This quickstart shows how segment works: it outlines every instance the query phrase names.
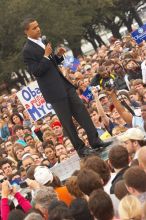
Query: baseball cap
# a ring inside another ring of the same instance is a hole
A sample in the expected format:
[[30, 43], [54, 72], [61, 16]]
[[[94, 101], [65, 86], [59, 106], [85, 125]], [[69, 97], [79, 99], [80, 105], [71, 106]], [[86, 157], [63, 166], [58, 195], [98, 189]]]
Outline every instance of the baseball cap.
[[53, 175], [49, 168], [45, 166], [39, 166], [37, 167], [36, 168], [34, 173], [34, 177], [37, 182], [43, 185], [44, 185], [49, 182], [52, 183], [53, 179]]
[[114, 43], [115, 46], [119, 45], [120, 43], [121, 45], [121, 41], [120, 40], [116, 40]]
[[128, 140], [144, 140], [145, 136], [145, 134], [141, 129], [137, 128], [131, 128], [129, 129], [123, 134], [118, 137], [119, 140], [123, 142], [127, 141]]
[[84, 70], [86, 71], [91, 69], [91, 65], [88, 65], [88, 64], [84, 66]]
[[12, 94], [13, 93], [17, 92], [17, 89], [13, 88], [11, 90]]
[[117, 99], [120, 100], [124, 100], [129, 98], [125, 95], [118, 95]]
[[60, 121], [55, 121], [51, 123], [50, 126], [53, 130], [54, 127], [59, 127], [57, 126], [62, 127], [61, 123], [60, 122]]
[[98, 98], [99, 96], [99, 100], [104, 97], [108, 97], [107, 96], [105, 93], [100, 93], [102, 94], [99, 94]]

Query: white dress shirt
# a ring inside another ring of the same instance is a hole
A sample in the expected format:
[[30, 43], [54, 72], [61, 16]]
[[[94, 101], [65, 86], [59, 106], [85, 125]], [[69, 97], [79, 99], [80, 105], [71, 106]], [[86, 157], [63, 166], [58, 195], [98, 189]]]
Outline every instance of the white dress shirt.
[[[45, 44], [43, 43], [41, 38], [35, 39], [28, 37], [29, 40], [37, 44], [45, 50]], [[46, 56], [44, 56], [45, 58], [50, 60], [50, 58]], [[50, 56], [51, 56], [51, 55], [50, 54]]]
[[41, 38], [35, 39], [28, 37], [29, 40], [37, 44], [44, 49], [45, 49], [45, 44], [43, 43]]

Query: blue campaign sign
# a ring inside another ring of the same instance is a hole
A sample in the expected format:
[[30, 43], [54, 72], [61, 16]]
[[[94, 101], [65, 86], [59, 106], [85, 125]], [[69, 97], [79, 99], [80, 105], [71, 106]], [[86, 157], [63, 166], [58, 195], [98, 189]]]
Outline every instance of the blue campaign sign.
[[79, 59], [77, 59], [71, 56], [66, 56], [64, 60], [64, 65], [62, 66], [70, 68], [74, 73], [77, 69], [80, 63]]
[[140, 27], [136, 30], [131, 33], [132, 38], [138, 43], [136, 44], [139, 44], [143, 42], [145, 39], [146, 41], [146, 24], [144, 24], [144, 25]]
[[87, 87], [85, 91], [83, 92], [82, 96], [84, 96], [87, 101], [89, 101], [93, 100], [93, 95], [91, 91], [91, 87], [89, 87], [91, 86]]

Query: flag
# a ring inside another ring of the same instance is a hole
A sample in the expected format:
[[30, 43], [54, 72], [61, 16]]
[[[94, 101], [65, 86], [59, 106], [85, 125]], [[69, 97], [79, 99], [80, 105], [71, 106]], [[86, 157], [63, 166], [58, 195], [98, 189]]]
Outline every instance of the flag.
[[76, 72], [77, 69], [80, 63], [79, 59], [75, 58], [71, 56], [66, 56], [64, 60], [64, 64], [63, 65], [64, 67], [68, 67], [71, 71]]

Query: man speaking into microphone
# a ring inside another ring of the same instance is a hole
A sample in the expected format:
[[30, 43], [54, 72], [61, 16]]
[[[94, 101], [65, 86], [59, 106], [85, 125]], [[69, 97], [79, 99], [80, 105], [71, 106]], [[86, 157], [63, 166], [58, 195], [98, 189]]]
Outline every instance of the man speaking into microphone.
[[[24, 46], [23, 50], [23, 54], [24, 62], [27, 66], [29, 73], [34, 75], [38, 83], [40, 89], [44, 98], [47, 103], [51, 103], [61, 123], [72, 143], [78, 153], [80, 157], [86, 156], [92, 153], [95, 153], [99, 148], [108, 146], [111, 142], [105, 143], [101, 141], [90, 117], [85, 107], [80, 99], [76, 93], [75, 87], [64, 77], [58, 66], [64, 60], [63, 56], [65, 52], [65, 49], [59, 48], [56, 55], [51, 52], [53, 52], [50, 43], [46, 45], [42, 42], [41, 35], [41, 31], [38, 23], [35, 19], [27, 18], [23, 23], [24, 31], [27, 37], [27, 41]], [[87, 148], [82, 140], [78, 136], [75, 126], [73, 122], [72, 117], [74, 117], [79, 124], [84, 128], [87, 134], [91, 148]]]

